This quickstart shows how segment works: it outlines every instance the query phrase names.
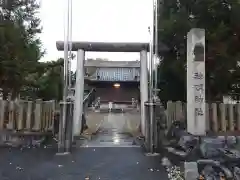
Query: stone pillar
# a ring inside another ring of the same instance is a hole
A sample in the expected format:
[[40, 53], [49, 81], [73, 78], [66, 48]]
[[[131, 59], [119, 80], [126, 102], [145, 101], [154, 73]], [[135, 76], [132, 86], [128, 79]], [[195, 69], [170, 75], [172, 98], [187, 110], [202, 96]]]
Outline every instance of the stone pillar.
[[76, 74], [75, 93], [75, 97], [74, 112], [73, 131], [73, 136], [77, 136], [80, 135], [81, 131], [82, 123], [83, 105], [84, 93], [84, 67], [85, 55], [85, 51], [81, 49], [80, 48], [77, 52], [77, 65]]
[[147, 101], [148, 101], [148, 80], [147, 57], [147, 52], [146, 50], [142, 50], [140, 53], [141, 73], [140, 71], [140, 89], [141, 107], [141, 131], [144, 136], [145, 136], [145, 125], [146, 115], [144, 103]]
[[187, 36], [187, 131], [192, 134], [197, 135], [205, 135], [206, 133], [205, 100], [205, 29], [191, 29]]

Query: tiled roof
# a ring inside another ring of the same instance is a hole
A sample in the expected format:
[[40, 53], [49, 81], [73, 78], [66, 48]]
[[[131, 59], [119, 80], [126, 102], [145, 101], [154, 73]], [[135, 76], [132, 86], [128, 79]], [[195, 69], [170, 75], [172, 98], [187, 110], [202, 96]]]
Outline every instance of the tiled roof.
[[127, 68], [131, 67], [140, 68], [140, 61], [114, 61], [92, 60], [87, 60], [86, 59], [84, 67], [85, 66], [86, 67], [126, 67]]

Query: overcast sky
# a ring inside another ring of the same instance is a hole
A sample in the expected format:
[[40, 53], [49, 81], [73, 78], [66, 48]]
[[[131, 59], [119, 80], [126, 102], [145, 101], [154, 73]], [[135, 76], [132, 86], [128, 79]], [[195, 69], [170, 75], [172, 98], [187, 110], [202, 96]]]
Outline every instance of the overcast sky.
[[[148, 27], [150, 25], [151, 7], [151, 0], [73, 0], [73, 14], [72, 37], [73, 41], [84, 41], [129, 42], [148, 42], [149, 38]], [[47, 52], [45, 56], [42, 60], [44, 61], [55, 60], [60, 57], [63, 57], [63, 52], [58, 52], [56, 49], [56, 40], [64, 40], [64, 13], [66, 6], [66, 0], [41, 0], [41, 7], [40, 14], [43, 28], [43, 32], [40, 37]], [[106, 58], [110, 60], [135, 60], [139, 59], [139, 53], [110, 53], [88, 52], [85, 58]], [[75, 61], [73, 67], [75, 67]]]

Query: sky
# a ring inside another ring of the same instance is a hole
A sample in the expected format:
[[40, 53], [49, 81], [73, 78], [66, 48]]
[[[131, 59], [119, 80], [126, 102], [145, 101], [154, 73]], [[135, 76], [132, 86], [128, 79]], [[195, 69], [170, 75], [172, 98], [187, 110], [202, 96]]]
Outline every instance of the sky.
[[[150, 24], [151, 10], [151, 0], [73, 0], [72, 37], [72, 41], [89, 41], [112, 42], [149, 42], [149, 35], [148, 28]], [[63, 56], [63, 52], [58, 52], [56, 48], [56, 40], [64, 40], [64, 20], [67, 4], [67, 0], [40, 0], [41, 5], [40, 16], [42, 23], [43, 31], [40, 37], [46, 50], [46, 55], [40, 60], [47, 61], [55, 60]], [[130, 61], [139, 59], [139, 53], [118, 53], [96, 52], [86, 52], [86, 58], [106, 58], [115, 61]], [[75, 69], [76, 65], [76, 61], [75, 59], [71, 68]]]

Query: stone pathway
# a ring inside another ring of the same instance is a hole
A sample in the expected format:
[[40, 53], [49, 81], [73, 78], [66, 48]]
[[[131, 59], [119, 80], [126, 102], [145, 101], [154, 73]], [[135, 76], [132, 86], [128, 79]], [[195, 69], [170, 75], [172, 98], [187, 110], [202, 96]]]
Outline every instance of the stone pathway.
[[127, 114], [121, 113], [105, 113], [102, 122], [100, 125], [97, 135], [90, 141], [86, 142], [83, 146], [84, 147], [140, 147], [132, 144], [134, 144], [134, 139], [131, 133], [132, 128], [129, 122], [128, 116], [125, 115]]
[[[100, 112], [88, 111], [86, 115], [87, 122], [88, 128], [84, 133], [89, 135], [94, 134], [99, 130], [103, 122], [106, 123], [107, 121], [111, 121], [111, 117], [113, 119], [118, 119], [119, 123], [115, 125], [119, 126], [119, 125], [123, 126], [124, 124], [124, 131], [136, 135], [138, 135], [139, 131], [140, 119], [140, 113], [135, 110], [134, 110], [127, 113], [116, 113], [110, 114], [105, 112], [105, 113]], [[115, 122], [110, 122], [113, 123]]]

